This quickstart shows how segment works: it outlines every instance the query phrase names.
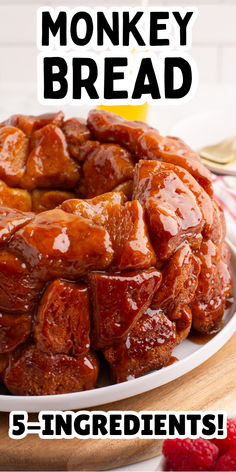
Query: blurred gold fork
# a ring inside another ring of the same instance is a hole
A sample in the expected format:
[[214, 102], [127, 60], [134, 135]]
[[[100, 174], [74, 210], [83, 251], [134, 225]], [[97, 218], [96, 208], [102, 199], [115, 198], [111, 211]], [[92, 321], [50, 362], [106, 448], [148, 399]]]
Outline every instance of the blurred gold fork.
[[224, 140], [219, 143], [213, 145], [207, 146], [199, 150], [199, 156], [205, 160], [213, 162], [222, 165], [228, 164], [229, 163], [236, 159], [236, 137], [232, 137]]

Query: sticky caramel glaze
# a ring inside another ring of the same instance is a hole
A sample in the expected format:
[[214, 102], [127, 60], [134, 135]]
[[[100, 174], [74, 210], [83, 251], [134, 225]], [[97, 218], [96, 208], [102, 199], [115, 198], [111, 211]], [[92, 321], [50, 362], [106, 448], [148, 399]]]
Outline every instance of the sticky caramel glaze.
[[60, 207], [65, 211], [89, 219], [95, 224], [103, 226], [108, 232], [114, 252], [114, 256], [108, 270], [123, 270], [144, 269], [156, 265], [156, 257], [150, 241], [142, 205], [137, 201], [125, 202], [125, 198], [123, 192], [111, 192], [88, 200], [69, 200], [63, 203]]
[[24, 259], [27, 265], [33, 270], [35, 275], [44, 281], [62, 277], [69, 279], [75, 279], [79, 277], [89, 270], [106, 268], [111, 262], [114, 252], [111, 245], [110, 238], [106, 230], [86, 219], [65, 212], [60, 209], [55, 209], [37, 215], [34, 220], [23, 227], [15, 234], [9, 245], [10, 250]]
[[24, 212], [30, 212], [32, 209], [32, 203], [31, 194], [26, 190], [25, 190], [18, 188], [13, 188], [8, 186], [2, 181], [0, 181], [0, 205], [4, 207], [8, 207], [13, 208], [20, 210]]
[[226, 309], [227, 309], [231, 308], [234, 302], [234, 298], [233, 296], [229, 298], [226, 300]]
[[211, 240], [203, 242], [201, 249], [196, 252], [201, 262], [201, 270], [198, 281], [198, 286], [194, 298], [190, 304], [193, 317], [193, 326], [198, 332], [207, 333], [211, 332], [222, 317], [225, 309], [226, 301], [232, 289], [232, 281], [229, 268], [227, 261], [228, 255], [228, 251], [224, 243], [218, 247]]
[[209, 333], [201, 333], [192, 328], [188, 336], [188, 339], [194, 343], [202, 345], [206, 344], [208, 342], [216, 336], [223, 328], [224, 324], [222, 320], [220, 322], [216, 323], [215, 328]]
[[86, 141], [91, 139], [91, 133], [86, 125], [86, 121], [82, 119], [73, 118], [64, 122], [62, 126], [62, 130], [64, 133], [67, 140], [69, 152], [75, 158], [80, 161], [81, 159], [81, 147]]
[[198, 247], [201, 243], [202, 237], [201, 232], [204, 226], [204, 221], [199, 207], [193, 193], [188, 188], [180, 179], [174, 171], [164, 164], [160, 165], [152, 161], [140, 161], [135, 168], [133, 199], [139, 200], [144, 207], [147, 224], [151, 240], [158, 259], [163, 260], [167, 260], [175, 251], [182, 242], [187, 241], [194, 248]]
[[34, 338], [38, 349], [50, 354], [50, 352], [78, 355], [85, 355], [90, 350], [90, 309], [88, 287], [80, 283], [70, 283], [63, 280], [55, 280], [47, 286], [40, 301], [36, 316], [36, 322], [34, 326]]
[[165, 163], [164, 166], [160, 163], [160, 169], [165, 168], [169, 169], [173, 171], [181, 180], [188, 188], [193, 194], [201, 211], [204, 223], [203, 232], [203, 236], [207, 237], [211, 237], [211, 231], [213, 230], [214, 220], [214, 211], [213, 204], [212, 200], [206, 192], [198, 183], [192, 175], [185, 169], [179, 166], [171, 164]]
[[127, 339], [123, 343], [112, 346], [103, 350], [103, 353], [110, 366], [112, 377], [115, 382], [119, 383], [144, 374], [152, 370], [158, 369], [164, 365], [169, 361], [173, 349], [176, 343], [176, 332], [175, 325], [163, 314], [162, 310], [154, 310], [148, 309], [141, 318], [137, 322], [134, 327], [129, 333]]
[[11, 238], [14, 233], [25, 225], [29, 222], [34, 218], [34, 213], [23, 212], [19, 210], [13, 209], [6, 207], [0, 206], [0, 245], [2, 246], [10, 241]]
[[79, 165], [71, 157], [69, 153], [65, 136], [60, 128], [52, 124], [49, 124], [34, 132], [31, 137], [30, 146], [30, 152], [28, 156], [26, 170], [20, 182], [21, 187], [31, 190], [37, 187], [46, 187], [70, 189], [74, 187], [78, 182], [81, 174]]
[[125, 195], [128, 200], [132, 200], [133, 188], [133, 180], [129, 180], [125, 182], [120, 184], [112, 190], [114, 191], [121, 192]]
[[137, 144], [138, 138], [146, 131], [154, 129], [143, 122], [125, 120], [117, 115], [111, 113], [107, 111], [103, 111], [96, 109], [94, 109], [89, 112], [87, 123], [89, 128], [92, 132], [95, 137], [100, 141], [109, 142], [114, 142], [119, 144], [123, 146], [128, 149], [131, 153], [135, 153], [137, 148]]
[[128, 121], [121, 118], [108, 112], [104, 112], [95, 109], [90, 111], [88, 118], [88, 125], [97, 139], [104, 141], [109, 141], [118, 143], [125, 147], [131, 152], [135, 154], [138, 160], [143, 159], [154, 160], [168, 162], [179, 166], [189, 171], [204, 189], [211, 195], [213, 194], [210, 172], [205, 168], [197, 154], [188, 147], [183, 141], [178, 138], [168, 137], [164, 138], [154, 129], [149, 126], [145, 123]]
[[161, 137], [158, 133], [151, 131], [143, 134], [138, 141], [137, 148], [137, 155], [147, 159], [161, 161], [179, 166], [187, 170], [198, 182], [206, 191], [211, 196], [213, 195], [211, 174], [204, 166], [201, 162], [197, 154], [190, 149], [183, 141], [177, 138]]
[[[213, 242], [220, 242], [220, 236], [225, 237], [225, 234], [219, 235], [216, 229], [219, 227], [218, 231], [223, 225], [223, 221], [221, 221], [221, 215], [220, 210], [222, 211], [215, 200], [212, 200], [209, 196], [188, 171], [176, 165], [168, 163], [162, 163], [153, 161], [143, 162], [140, 159], [138, 167], [137, 165], [134, 180], [134, 197], [137, 197], [136, 191], [140, 192], [140, 194], [145, 193], [146, 186], [150, 178], [150, 174], [170, 171], [174, 172], [188, 189], [192, 192], [201, 211], [204, 223], [203, 232], [204, 237], [213, 239]], [[142, 186], [142, 178], [143, 182], [143, 189]]]
[[199, 258], [196, 257], [188, 244], [185, 244], [179, 248], [166, 264], [162, 267], [162, 279], [163, 281], [153, 298], [151, 305], [152, 308], [156, 309], [161, 307], [170, 319], [173, 321], [181, 318], [181, 309], [184, 305], [188, 305], [193, 300], [198, 283], [198, 278], [201, 266]]
[[175, 356], [171, 356], [169, 360], [165, 365], [165, 367], [169, 366], [173, 364], [178, 361], [180, 360], [176, 357]]
[[13, 115], [3, 122], [1, 123], [0, 127], [7, 126], [13, 126], [18, 128], [26, 134], [26, 136], [31, 136], [33, 132], [49, 124], [53, 124], [59, 126], [63, 123], [64, 117], [64, 113], [60, 111], [61, 112], [44, 114], [38, 116], [26, 115]]
[[134, 271], [117, 274], [109, 274], [98, 272], [91, 273], [88, 277], [90, 287], [91, 287], [93, 310], [93, 319], [92, 346], [96, 349], [120, 342], [125, 338], [127, 334], [149, 306], [154, 293], [158, 288], [161, 282], [161, 273], [153, 268], [148, 270], [135, 272]]
[[53, 209], [58, 206], [64, 201], [75, 197], [75, 194], [71, 192], [62, 191], [56, 190], [50, 190], [36, 189], [34, 190], [33, 190], [31, 195], [32, 201], [32, 210], [33, 212], [38, 213], [52, 209]]
[[1, 382], [1, 374], [4, 370], [7, 367], [8, 363], [9, 356], [6, 354], [0, 354], [0, 384]]
[[[211, 230], [208, 234], [206, 239], [210, 239], [210, 240], [217, 245], [221, 245], [223, 247], [222, 248], [227, 246], [223, 244], [226, 234], [226, 224], [223, 210], [215, 199], [213, 197], [212, 201], [213, 207], [213, 224]], [[229, 263], [230, 259], [230, 252], [228, 249], [228, 260], [225, 262]]]
[[0, 162], [0, 177], [7, 185], [12, 186], [19, 186], [20, 183], [26, 169], [26, 165], [29, 148], [29, 141], [26, 135], [20, 130], [12, 126], [8, 126], [0, 128], [0, 153], [1, 157]]
[[17, 315], [4, 313], [0, 313], [0, 354], [2, 354], [13, 351], [15, 348], [26, 341], [30, 335], [31, 331], [32, 323], [32, 316], [28, 314]]
[[5, 249], [0, 250], [0, 311], [18, 314], [21, 313], [29, 313], [33, 312], [40, 298], [42, 290], [44, 286], [44, 282], [36, 277], [33, 273], [28, 271], [26, 264], [19, 258]]
[[177, 339], [177, 344], [179, 344], [186, 338], [187, 338], [190, 332], [192, 324], [192, 313], [190, 308], [186, 305], [182, 306], [179, 310], [179, 317], [175, 320]]
[[134, 165], [131, 154], [127, 150], [116, 144], [100, 144], [93, 152], [89, 153], [83, 167], [85, 182], [86, 194], [87, 198], [91, 198], [109, 191], [123, 182], [133, 178], [134, 169]]
[[69, 393], [94, 388], [97, 379], [99, 366], [97, 357], [94, 353], [90, 353], [86, 356], [79, 358], [61, 354], [47, 354], [37, 349], [35, 345], [27, 344], [20, 348], [10, 357], [8, 366], [2, 373], [4, 383], [10, 392], [16, 395], [50, 395], [64, 393]]

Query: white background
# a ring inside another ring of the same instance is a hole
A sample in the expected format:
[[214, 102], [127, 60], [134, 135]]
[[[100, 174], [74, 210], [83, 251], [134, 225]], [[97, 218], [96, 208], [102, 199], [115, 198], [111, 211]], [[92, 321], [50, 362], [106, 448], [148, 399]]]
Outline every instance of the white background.
[[[193, 29], [193, 46], [191, 53], [198, 63], [201, 81], [213, 83], [236, 80], [236, 0], [197, 0], [193, 1], [189, 0], [149, 0], [148, 5], [196, 5], [199, 9], [199, 16]], [[36, 80], [36, 49], [35, 45], [36, 27], [36, 10], [39, 5], [46, 5], [58, 6], [62, 4], [75, 7], [80, 5], [93, 6], [102, 4], [106, 6], [119, 5], [136, 5], [141, 4], [141, 0], [103, 0], [99, 1], [93, 0], [62, 1], [6, 0], [0, 0], [0, 83], [7, 82], [13, 83], [26, 82], [30, 83]]]
[[[236, 75], [236, 0], [196, 0], [192, 2], [188, 0], [148, 0], [148, 6], [169, 5], [177, 6], [196, 5], [199, 10], [199, 15], [193, 28], [193, 46], [190, 52], [197, 62], [199, 71], [199, 84], [198, 91], [194, 99], [189, 104], [170, 107], [157, 105], [150, 110], [149, 121], [164, 133], [178, 120], [193, 113], [227, 105], [236, 105], [236, 91], [235, 87]], [[28, 113], [38, 113], [47, 112], [46, 108], [37, 103], [36, 68], [37, 50], [35, 45], [36, 39], [36, 11], [38, 7], [44, 5], [59, 6], [63, 4], [70, 7], [87, 6], [97, 6], [102, 4], [106, 6], [127, 5], [141, 5], [141, 0], [64, 0], [59, 1], [15, 0], [0, 0], [0, 120], [15, 112]], [[87, 115], [87, 110], [83, 107], [72, 108], [63, 106], [64, 111], [69, 115]]]

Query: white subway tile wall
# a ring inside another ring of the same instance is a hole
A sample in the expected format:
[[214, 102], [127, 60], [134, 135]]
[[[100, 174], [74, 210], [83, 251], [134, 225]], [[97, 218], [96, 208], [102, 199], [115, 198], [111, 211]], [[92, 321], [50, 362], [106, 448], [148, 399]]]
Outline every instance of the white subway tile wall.
[[[63, 4], [74, 7], [83, 6], [97, 6], [101, 4], [109, 6], [126, 5], [142, 5], [142, 0], [63, 0], [46, 0], [42, 1], [36, 0], [0, 0], [0, 83], [31, 83], [36, 81], [36, 61], [37, 55], [36, 42], [36, 11], [39, 6], [46, 5], [59, 6]], [[170, 5], [175, 6], [196, 5], [199, 10], [199, 15], [193, 28], [193, 46], [190, 52], [198, 64], [200, 80], [205, 83], [229, 82], [236, 81], [236, 0], [148, 0], [148, 6]]]

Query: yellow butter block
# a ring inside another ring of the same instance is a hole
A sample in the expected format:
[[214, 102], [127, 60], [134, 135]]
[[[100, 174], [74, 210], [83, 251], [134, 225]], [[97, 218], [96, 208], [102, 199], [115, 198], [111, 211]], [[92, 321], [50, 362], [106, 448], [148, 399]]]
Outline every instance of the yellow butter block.
[[97, 107], [102, 110], [106, 110], [116, 114], [125, 118], [125, 119], [132, 120], [146, 121], [147, 120], [148, 108], [148, 103], [146, 103], [142, 105], [127, 105], [107, 106], [101, 105]]

